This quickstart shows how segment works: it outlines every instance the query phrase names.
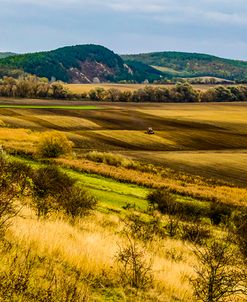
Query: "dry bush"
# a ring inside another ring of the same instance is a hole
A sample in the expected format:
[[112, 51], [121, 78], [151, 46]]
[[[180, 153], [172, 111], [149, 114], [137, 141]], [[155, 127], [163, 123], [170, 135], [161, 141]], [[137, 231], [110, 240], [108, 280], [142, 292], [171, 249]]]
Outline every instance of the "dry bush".
[[37, 147], [37, 154], [42, 157], [47, 158], [56, 158], [62, 155], [66, 154], [71, 153], [72, 149], [73, 143], [67, 139], [66, 135], [60, 132], [56, 131], [53, 131], [45, 133], [41, 136], [39, 143]]
[[245, 208], [245, 211], [239, 215], [237, 221], [235, 221], [235, 225], [236, 229], [235, 230], [236, 238], [237, 243], [244, 258], [247, 265], [247, 211]]
[[232, 214], [232, 210], [230, 206], [217, 202], [213, 202], [210, 204], [209, 217], [213, 223], [217, 225], [221, 223], [222, 223], [226, 224], [229, 220]]
[[153, 281], [152, 267], [151, 260], [147, 261], [145, 257], [145, 251], [138, 247], [135, 240], [130, 239], [127, 235], [128, 242], [126, 246], [120, 248], [116, 256], [117, 261], [119, 269], [119, 273], [121, 281], [124, 286], [129, 286], [135, 289], [139, 290], [143, 290], [148, 289], [152, 287]]
[[87, 214], [95, 208], [97, 204], [97, 200], [86, 190], [82, 188], [75, 186], [67, 190], [64, 195], [60, 196], [59, 201], [58, 199], [59, 206], [63, 208], [65, 210], [66, 214], [73, 218], [73, 219], [77, 216], [83, 216]]

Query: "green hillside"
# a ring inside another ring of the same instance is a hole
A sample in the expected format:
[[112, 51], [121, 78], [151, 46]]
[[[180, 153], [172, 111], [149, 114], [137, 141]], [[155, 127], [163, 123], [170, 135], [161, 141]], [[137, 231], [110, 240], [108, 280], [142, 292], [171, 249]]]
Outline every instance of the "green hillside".
[[[0, 60], [0, 69], [6, 69], [10, 70], [15, 69], [22, 70], [27, 73], [34, 74], [41, 77], [45, 77], [50, 79], [54, 78], [65, 82], [74, 83], [92, 83], [97, 77], [102, 82], [110, 81], [115, 82], [123, 80], [136, 81], [143, 81], [146, 79], [159, 79], [162, 73], [148, 66], [142, 66], [145, 64], [138, 64], [133, 70], [125, 64], [121, 57], [116, 54], [112, 51], [102, 46], [96, 45], [80, 45], [61, 48], [52, 51], [33, 53], [8, 57]], [[147, 68], [148, 72], [142, 70]]]
[[226, 59], [204, 54], [189, 53], [177, 52], [154, 52], [156, 53], [151, 53], [131, 55], [122, 55], [122, 59], [130, 61], [137, 61], [148, 65], [154, 67], [159, 70], [167, 74], [177, 77], [188, 77], [209, 76], [223, 78], [227, 79], [232, 80], [242, 81], [247, 80], [247, 61], [242, 61]]

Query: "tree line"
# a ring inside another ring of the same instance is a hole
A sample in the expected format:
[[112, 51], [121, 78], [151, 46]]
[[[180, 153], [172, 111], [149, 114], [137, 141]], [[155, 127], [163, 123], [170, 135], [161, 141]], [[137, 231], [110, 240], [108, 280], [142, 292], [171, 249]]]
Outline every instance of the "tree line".
[[188, 83], [178, 83], [175, 87], [148, 86], [132, 91], [123, 91], [113, 88], [110, 89], [98, 88], [93, 89], [87, 93], [77, 94], [72, 93], [66, 90], [62, 84], [58, 82], [51, 83], [45, 78], [40, 78], [36, 76], [32, 76], [28, 75], [15, 79], [11, 77], [4, 77], [0, 82], [0, 97], [39, 98], [45, 98], [85, 100], [103, 102], [150, 102], [171, 103], [190, 102], [188, 103], [201, 102], [238, 102], [247, 101], [247, 87], [242, 85], [238, 86], [219, 86], [203, 91], [193, 88], [193, 86]]

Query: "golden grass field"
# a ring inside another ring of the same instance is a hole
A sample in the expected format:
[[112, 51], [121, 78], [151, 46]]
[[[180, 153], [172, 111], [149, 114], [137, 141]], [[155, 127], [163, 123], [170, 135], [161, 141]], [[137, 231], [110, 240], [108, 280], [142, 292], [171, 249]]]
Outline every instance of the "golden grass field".
[[[106, 278], [112, 278], [112, 282], [118, 279], [118, 274], [115, 257], [120, 245], [128, 244], [127, 240], [120, 233], [122, 229], [123, 225], [116, 215], [96, 213], [88, 218], [77, 221], [76, 226], [72, 226], [65, 220], [54, 219], [37, 221], [30, 211], [26, 211], [25, 215], [26, 219], [20, 218], [15, 219], [11, 231], [12, 240], [18, 241], [21, 246], [30, 247], [41, 257], [50, 257], [51, 259], [55, 257], [60, 262], [66, 263], [70, 268], [81, 270], [86, 277], [93, 281], [101, 280], [101, 290], [93, 291], [88, 285], [86, 299], [81, 301], [136, 301], [140, 302], [144, 301], [191, 301], [192, 289], [185, 276], [187, 275], [192, 276], [193, 272], [192, 266], [196, 259], [192, 252], [192, 245], [185, 245], [181, 242], [177, 240], [168, 240], [164, 247], [162, 240], [149, 243], [147, 250], [146, 259], [152, 259], [152, 265], [155, 281], [153, 289], [143, 297], [136, 296], [129, 299], [122, 289], [117, 295], [109, 292], [106, 296], [102, 295], [104, 284]], [[180, 259], [174, 262], [172, 254], [176, 252]], [[115, 283], [116, 288], [120, 285]], [[157, 251], [154, 256], [154, 251]]]

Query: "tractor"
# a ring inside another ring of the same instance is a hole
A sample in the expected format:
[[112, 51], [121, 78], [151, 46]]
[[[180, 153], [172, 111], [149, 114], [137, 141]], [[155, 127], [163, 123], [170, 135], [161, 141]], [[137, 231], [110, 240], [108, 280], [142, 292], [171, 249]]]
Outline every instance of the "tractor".
[[148, 134], [150, 135], [155, 134], [153, 128], [151, 127], [149, 127], [147, 131], [147, 135]]

